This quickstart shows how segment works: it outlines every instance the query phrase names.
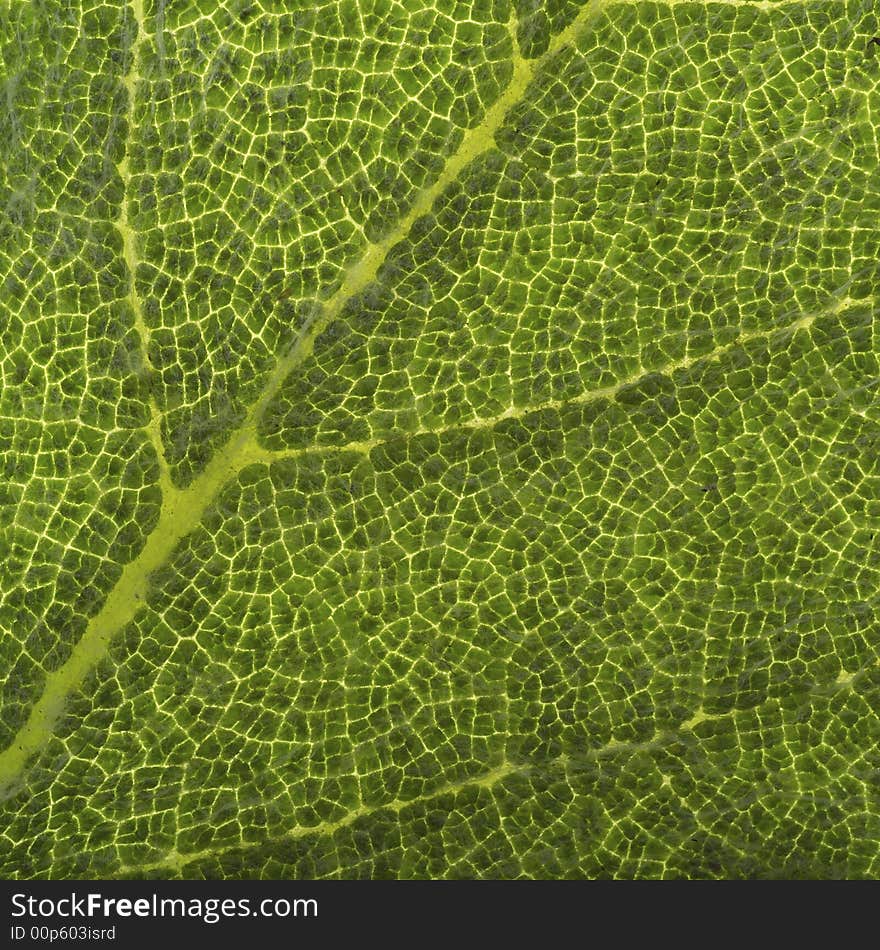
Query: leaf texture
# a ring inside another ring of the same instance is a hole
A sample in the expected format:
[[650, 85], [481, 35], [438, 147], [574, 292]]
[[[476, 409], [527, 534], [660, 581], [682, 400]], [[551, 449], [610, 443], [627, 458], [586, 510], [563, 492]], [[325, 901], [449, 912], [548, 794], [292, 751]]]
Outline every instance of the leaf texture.
[[880, 278], [880, 60], [871, 54], [879, 25], [871, 0], [729, 0], [722, 2], [615, 0], [131, 0], [0, 0], [0, 874], [7, 877], [644, 877], [871, 877], [880, 874], [878, 556], [880, 425], [876, 287]]

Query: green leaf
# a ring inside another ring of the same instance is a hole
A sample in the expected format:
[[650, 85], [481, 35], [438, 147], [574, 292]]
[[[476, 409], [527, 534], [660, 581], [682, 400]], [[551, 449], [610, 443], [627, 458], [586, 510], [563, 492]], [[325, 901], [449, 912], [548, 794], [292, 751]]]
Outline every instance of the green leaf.
[[880, 871], [878, 596], [880, 492], [877, 322], [880, 82], [875, 5], [868, 0], [588, 0], [328, 0], [318, 5], [288, 0], [141, 0], [95, 7], [75, 0], [0, 0], [0, 875], [8, 877], [875, 877]]

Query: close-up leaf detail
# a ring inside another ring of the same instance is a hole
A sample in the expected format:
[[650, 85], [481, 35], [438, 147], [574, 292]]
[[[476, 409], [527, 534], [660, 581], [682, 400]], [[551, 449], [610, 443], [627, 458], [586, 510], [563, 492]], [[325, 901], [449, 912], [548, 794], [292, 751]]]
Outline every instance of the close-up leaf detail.
[[880, 875], [880, 338], [880, 25], [872, 0], [0, 0], [0, 876], [7, 878], [854, 878]]

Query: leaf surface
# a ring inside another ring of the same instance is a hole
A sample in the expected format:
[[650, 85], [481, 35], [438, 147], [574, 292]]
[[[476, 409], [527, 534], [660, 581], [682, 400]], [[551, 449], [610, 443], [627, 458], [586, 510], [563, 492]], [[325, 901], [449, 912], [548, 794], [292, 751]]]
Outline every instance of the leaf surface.
[[880, 873], [878, 595], [880, 497], [877, 318], [880, 89], [876, 12], [870, 0], [749, 2], [398, 0], [210, 0], [94, 5], [76, 0], [8, 0], [0, 5], [0, 533], [0, 874], [9, 877], [872, 877]]

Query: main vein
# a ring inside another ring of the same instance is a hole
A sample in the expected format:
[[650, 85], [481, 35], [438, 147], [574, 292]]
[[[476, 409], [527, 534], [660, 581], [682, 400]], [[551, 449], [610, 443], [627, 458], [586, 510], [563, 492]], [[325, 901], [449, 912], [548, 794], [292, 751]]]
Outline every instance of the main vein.
[[[393, 231], [379, 241], [369, 245], [359, 260], [349, 268], [341, 285], [287, 354], [278, 360], [261, 393], [238, 428], [185, 490], [174, 489], [166, 472], [161, 475], [164, 490], [161, 513], [140, 554], [123, 568], [119, 578], [99, 612], [92, 617], [66, 662], [46, 676], [43, 691], [20, 730], [0, 756], [0, 801], [16, 793], [30, 758], [41, 750], [53, 735], [70, 695], [107, 653], [110, 643], [143, 606], [150, 575], [167, 562], [180, 541], [194, 530], [224, 485], [247, 464], [265, 459], [255, 437], [257, 422], [290, 373], [310, 356], [317, 335], [340, 314], [346, 303], [372, 283], [392, 247], [406, 238], [416, 220], [429, 213], [437, 199], [471, 161], [494, 146], [494, 137], [510, 108], [522, 99], [529, 84], [544, 63], [566, 45], [600, 13], [610, 0], [589, 0], [571, 24], [555, 37], [544, 56], [533, 62], [523, 58], [514, 45], [512, 78], [504, 93], [486, 112], [482, 122], [465, 133], [457, 151], [450, 158], [437, 180], [417, 196], [412, 206]], [[118, 223], [132, 280], [130, 296], [142, 345], [149, 341], [134, 283], [137, 261], [134, 241], [128, 230], [127, 210], [123, 208]], [[136, 53], [145, 35], [142, 0], [131, 0], [139, 32], [132, 51]], [[161, 473], [165, 463], [155, 415], [147, 429], [158, 456]], [[126, 77], [131, 114], [137, 77], [137, 62], [133, 62]], [[120, 170], [125, 181], [129, 173], [127, 163]], [[135, 125], [130, 113], [129, 134]]]

